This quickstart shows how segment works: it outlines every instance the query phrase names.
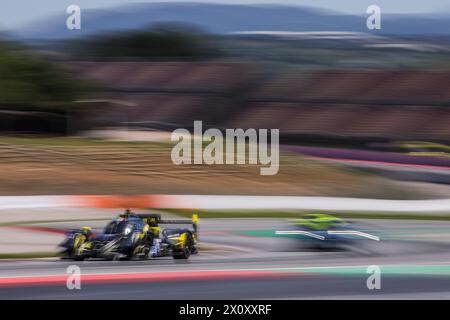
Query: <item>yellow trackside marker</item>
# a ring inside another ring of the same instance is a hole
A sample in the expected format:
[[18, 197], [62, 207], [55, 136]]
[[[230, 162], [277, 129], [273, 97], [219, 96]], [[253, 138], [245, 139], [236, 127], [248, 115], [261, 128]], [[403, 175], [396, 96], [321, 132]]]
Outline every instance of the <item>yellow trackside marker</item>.
[[192, 217], [192, 221], [193, 223], [197, 223], [198, 221], [198, 214], [193, 214]]

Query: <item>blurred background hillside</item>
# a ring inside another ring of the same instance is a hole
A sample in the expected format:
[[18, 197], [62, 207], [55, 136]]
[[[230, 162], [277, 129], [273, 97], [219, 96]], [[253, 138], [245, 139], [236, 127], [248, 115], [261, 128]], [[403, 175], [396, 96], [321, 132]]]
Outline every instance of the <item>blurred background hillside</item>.
[[[0, 47], [0, 170], [3, 180], [1, 194], [154, 193], [324, 195], [401, 199], [444, 198], [450, 196], [450, 18], [443, 14], [383, 14], [382, 30], [367, 30], [365, 10], [359, 15], [305, 7], [262, 5], [233, 5], [190, 3], [131, 4], [108, 9], [89, 9], [82, 11], [82, 30], [65, 29], [66, 11], [4, 31]], [[280, 128], [282, 153], [279, 175], [263, 178], [254, 165], [216, 166], [197, 165], [177, 167], [170, 160], [170, 132], [178, 127], [192, 129], [194, 120], [202, 120], [205, 128]]]

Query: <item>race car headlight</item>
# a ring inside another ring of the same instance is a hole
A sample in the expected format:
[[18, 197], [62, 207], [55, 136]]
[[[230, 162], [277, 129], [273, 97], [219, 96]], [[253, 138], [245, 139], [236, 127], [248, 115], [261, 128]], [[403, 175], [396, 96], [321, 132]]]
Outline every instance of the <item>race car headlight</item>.
[[125, 227], [124, 234], [124, 235], [128, 235], [131, 231], [131, 228], [127, 227], [126, 229]]

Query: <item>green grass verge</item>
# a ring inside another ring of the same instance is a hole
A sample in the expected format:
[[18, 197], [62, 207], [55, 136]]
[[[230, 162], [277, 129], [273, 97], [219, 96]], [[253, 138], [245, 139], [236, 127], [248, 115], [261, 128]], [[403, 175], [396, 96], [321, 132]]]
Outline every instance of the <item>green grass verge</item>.
[[[347, 219], [381, 219], [404, 220], [423, 220], [446, 221], [450, 221], [450, 213], [446, 214], [439, 214], [431, 213], [419, 214], [391, 212], [353, 212], [313, 211], [308, 211], [282, 210], [278, 211], [272, 210], [195, 210], [167, 209], [163, 210], [149, 209], [149, 211], [162, 214], [167, 213], [179, 216], [185, 218], [191, 218], [193, 213], [198, 213], [200, 218], [285, 218], [299, 218], [308, 213], [323, 213], [332, 214], [339, 217]], [[19, 221], [0, 223], [0, 226], [30, 226], [44, 224], [83, 222], [109, 221], [109, 218], [91, 218], [89, 219], [74, 219], [64, 220], [60, 219], [54, 220]]]
[[[84, 219], [72, 219], [64, 220], [60, 219], [50, 220], [32, 220], [16, 221], [12, 221], [0, 223], [0, 226], [24, 226], [42, 224], [63, 223], [79, 222], [100, 221], [107, 221], [110, 219], [106, 218], [88, 218]], [[113, 217], [115, 216], [111, 216], [111, 220]]]
[[42, 258], [57, 257], [57, 253], [55, 252], [25, 252], [21, 253], [0, 253], [0, 259], [23, 259]]
[[296, 211], [292, 210], [288, 211], [262, 210], [167, 210], [165, 211], [185, 217], [191, 217], [193, 213], [198, 213], [200, 218], [298, 218], [307, 213], [326, 213], [335, 215], [342, 218], [351, 219], [385, 219], [408, 220], [427, 220], [450, 221], [450, 213], [446, 214], [426, 213], [425, 214], [389, 212], [344, 212], [322, 211]]

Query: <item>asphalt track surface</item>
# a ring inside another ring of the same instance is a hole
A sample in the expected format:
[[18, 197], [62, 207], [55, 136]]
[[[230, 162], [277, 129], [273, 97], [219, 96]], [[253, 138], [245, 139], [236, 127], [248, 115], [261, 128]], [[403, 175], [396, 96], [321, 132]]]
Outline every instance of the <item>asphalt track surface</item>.
[[[52, 259], [18, 261], [10, 260], [0, 261], [0, 299], [236, 299], [450, 299], [450, 222], [359, 220], [355, 224], [360, 230], [380, 236], [381, 241], [363, 240], [341, 250], [312, 250], [299, 247], [297, 242], [273, 237], [273, 230], [286, 229], [287, 224], [275, 219], [202, 219], [199, 238], [205, 249], [187, 261], [176, 261], [169, 257], [139, 261], [92, 261], [76, 262]], [[81, 271], [81, 290], [71, 290], [67, 288], [67, 266], [77, 264]], [[381, 290], [368, 290], [367, 285], [367, 266], [378, 265], [381, 271]]]

